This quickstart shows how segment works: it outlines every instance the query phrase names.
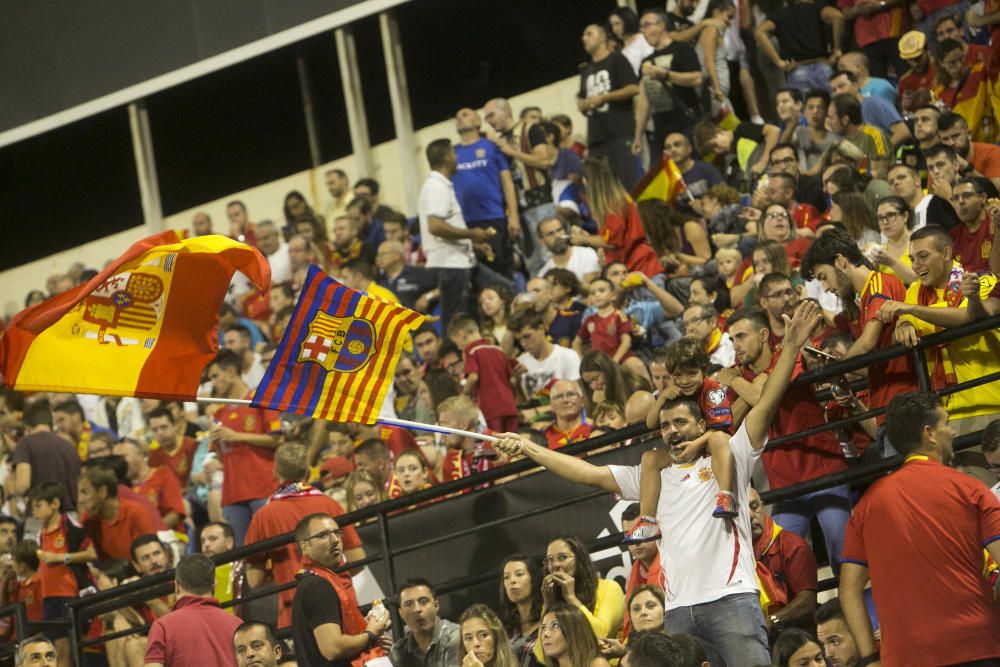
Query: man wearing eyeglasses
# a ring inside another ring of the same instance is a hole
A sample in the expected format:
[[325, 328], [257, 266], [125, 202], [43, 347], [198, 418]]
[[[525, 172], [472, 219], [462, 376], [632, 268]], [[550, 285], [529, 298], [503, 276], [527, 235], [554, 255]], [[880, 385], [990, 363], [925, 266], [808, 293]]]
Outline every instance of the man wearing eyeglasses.
[[365, 618], [361, 613], [349, 574], [334, 572], [343, 560], [341, 530], [333, 518], [325, 514], [312, 514], [300, 520], [295, 531], [295, 539], [302, 554], [303, 569], [296, 578], [298, 582], [292, 608], [292, 624], [296, 653], [301, 653], [300, 662], [313, 667], [348, 667], [353, 660], [379, 647], [383, 648], [379, 655], [385, 656], [383, 635], [390, 625], [389, 614]]
[[27, 638], [18, 644], [15, 663], [16, 667], [57, 667], [57, 652], [52, 642], [39, 633]]
[[986, 179], [981, 177], [967, 177], [959, 180], [953, 189], [952, 200], [962, 224], [954, 228], [949, 232], [954, 243], [955, 258], [961, 262], [965, 271], [981, 274], [990, 272], [989, 257], [995, 235], [995, 227], [1000, 221], [993, 218], [987, 210]]
[[793, 143], [778, 143], [770, 152], [768, 165], [771, 176], [778, 174], [787, 174], [792, 180], [793, 199], [817, 210], [823, 210], [825, 206], [825, 199], [821, 179], [817, 176], [812, 176], [801, 173], [798, 150]]
[[799, 292], [794, 288], [789, 278], [783, 274], [774, 272], [765, 275], [758, 288], [758, 298], [768, 317], [770, 335], [769, 342], [773, 350], [779, 345], [784, 337], [785, 326], [782, 315], [792, 316], [800, 300]]
[[546, 428], [544, 433], [550, 449], [558, 449], [571, 443], [587, 439], [593, 428], [592, 424], [583, 417], [583, 396], [577, 381], [561, 380], [553, 383], [550, 394], [550, 405], [556, 420]]

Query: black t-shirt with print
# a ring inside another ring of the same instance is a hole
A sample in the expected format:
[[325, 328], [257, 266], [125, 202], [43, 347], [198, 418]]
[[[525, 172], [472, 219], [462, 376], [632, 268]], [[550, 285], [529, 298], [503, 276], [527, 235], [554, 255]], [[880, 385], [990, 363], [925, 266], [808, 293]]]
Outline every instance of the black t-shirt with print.
[[[579, 96], [584, 99], [596, 95], [608, 93], [637, 83], [637, 78], [627, 58], [619, 52], [614, 52], [601, 61], [586, 63], [581, 72]], [[588, 144], [594, 146], [618, 138], [632, 138], [634, 131], [634, 118], [631, 99], [606, 103], [588, 113]]]

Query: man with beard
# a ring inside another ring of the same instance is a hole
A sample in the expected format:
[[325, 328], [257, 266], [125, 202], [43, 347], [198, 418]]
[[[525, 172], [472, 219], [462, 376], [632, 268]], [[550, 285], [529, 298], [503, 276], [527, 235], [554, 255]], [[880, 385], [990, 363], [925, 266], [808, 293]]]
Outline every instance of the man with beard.
[[[879, 309], [887, 300], [901, 301], [905, 299], [906, 289], [897, 277], [877, 271], [859, 249], [857, 244], [845, 231], [834, 228], [815, 240], [805, 255], [800, 271], [804, 278], [819, 280], [823, 288], [838, 295], [844, 303], [855, 303], [860, 297], [858, 322], [861, 332], [844, 357], [849, 358], [892, 345], [894, 326], [891, 321], [886, 322], [879, 316]], [[916, 389], [916, 377], [909, 354], [870, 364], [868, 368], [871, 408], [885, 407], [893, 395]], [[886, 418], [882, 414], [877, 420], [881, 424]]]
[[782, 315], [792, 316], [800, 300], [799, 295], [788, 277], [780, 273], [769, 273], [764, 276], [758, 287], [758, 299], [768, 318], [769, 343], [774, 350], [780, 345], [784, 335], [785, 324]]
[[821, 605], [815, 615], [816, 630], [817, 638], [824, 650], [824, 655], [831, 667], [861, 667], [857, 645], [844, 617], [844, 613], [838, 598], [834, 598]]
[[688, 137], [677, 131], [666, 136], [663, 146], [663, 150], [680, 170], [685, 187], [685, 191], [679, 196], [678, 207], [683, 212], [689, 214], [695, 211], [700, 212], [700, 198], [706, 194], [711, 187], [723, 182], [722, 176], [714, 165], [692, 158], [692, 146]]
[[914, 214], [914, 230], [924, 227], [930, 220], [947, 230], [961, 224], [954, 209], [949, 200], [931, 193], [925, 193], [921, 185], [921, 177], [916, 169], [906, 164], [896, 164], [889, 170], [888, 181], [893, 195], [899, 196], [907, 202]]
[[[173, 557], [171, 552], [156, 534], [145, 534], [138, 537], [131, 543], [132, 564], [139, 576], [143, 578], [166, 572], [173, 564]], [[161, 598], [156, 598], [146, 601], [145, 605], [156, 619], [169, 613], [173, 605], [173, 596], [169, 594]]]
[[955, 257], [962, 265], [965, 271], [977, 273], [986, 273], [990, 271], [990, 264], [989, 260], [997, 222], [986, 207], [988, 181], [981, 177], [968, 177], [958, 180], [953, 189], [952, 200], [962, 224], [951, 229], [949, 233], [954, 245]]
[[[888, 301], [881, 307], [880, 316], [889, 321], [898, 316], [893, 339], [909, 347], [915, 346], [920, 338], [940, 331], [942, 327], [959, 326], [967, 321], [967, 313], [963, 312], [967, 304], [953, 270], [953, 243], [948, 233], [940, 227], [929, 225], [918, 230], [911, 236], [909, 253], [918, 279], [907, 288], [904, 302]], [[995, 331], [991, 330], [964, 338], [924, 352], [935, 389], [949, 382], [961, 383], [996, 372], [1000, 341]], [[945, 407], [954, 421], [979, 416], [977, 427], [985, 426], [985, 416], [1000, 413], [1000, 381], [976, 387], [975, 391], [957, 392], [946, 397]], [[980, 280], [980, 300], [987, 300], [998, 280], [993, 276], [983, 276]], [[972, 430], [971, 425], [963, 421], [963, 431]]]
[[769, 600], [765, 613], [770, 634], [775, 637], [786, 627], [793, 626], [811, 630], [817, 602], [817, 564], [814, 554], [803, 538], [775, 523], [764, 509], [764, 505], [757, 490], [751, 488], [749, 494], [749, 507], [758, 578]]
[[538, 224], [538, 235], [541, 241], [551, 254], [551, 258], [543, 265], [538, 275], [545, 276], [550, 269], [559, 268], [571, 271], [575, 274], [582, 284], [587, 284], [600, 274], [600, 260], [595, 250], [587, 247], [570, 245], [568, 226], [559, 217], [547, 217]]
[[964, 116], [951, 112], [946, 112], [940, 116], [938, 123], [941, 142], [952, 147], [960, 157], [973, 166], [976, 172], [989, 179], [1000, 190], [1000, 149], [997, 145], [971, 141], [968, 124]]
[[[1000, 559], [1000, 502], [981, 481], [952, 468], [954, 431], [948, 423], [949, 415], [934, 394], [913, 392], [895, 396], [889, 406], [886, 424], [888, 438], [905, 459], [900, 469], [874, 483], [862, 498], [849, 523], [845, 540], [839, 594], [846, 621], [859, 649], [862, 664], [907, 665], [996, 664], [1000, 655], [1000, 615], [995, 607], [991, 588], [982, 575], [984, 546], [994, 560]], [[869, 581], [881, 630], [881, 647], [876, 647], [864, 591]]]
[[382, 636], [390, 625], [389, 615], [371, 615], [367, 619], [361, 614], [350, 575], [334, 571], [342, 564], [341, 531], [334, 518], [324, 514], [312, 514], [300, 520], [295, 531], [295, 539], [302, 556], [303, 569], [298, 574], [292, 610], [293, 639], [298, 659], [304, 664], [314, 666], [346, 667], [382, 643]]
[[903, 35], [900, 39], [898, 45], [900, 57], [908, 63], [910, 69], [900, 76], [897, 86], [900, 108], [904, 112], [909, 112], [931, 101], [930, 89], [934, 86], [936, 73], [934, 62], [927, 47], [925, 34], [917, 30], [913, 30]]
[[[663, 470], [656, 519], [664, 534], [658, 544], [662, 567], [673, 594], [666, 604], [665, 623], [673, 631], [693, 634], [705, 642], [711, 663], [742, 667], [769, 663], [768, 648], [754, 569], [749, 516], [746, 509], [751, 475], [767, 439], [767, 430], [788, 387], [800, 348], [821, 316], [820, 308], [809, 302], [803, 303], [786, 328], [786, 344], [755, 404], [734, 436], [713, 432], [710, 437], [727, 441], [737, 468], [736, 491], [741, 512], [733, 521], [720, 521], [710, 516], [720, 487], [711, 473], [711, 460], [699, 454], [686, 458]], [[559, 453], [514, 434], [506, 434], [497, 447], [508, 456], [525, 455], [562, 478], [615, 493], [628, 500], [639, 499], [641, 466], [594, 466], [584, 460]], [[661, 436], [676, 458], [688, 453], [683, 445], [701, 436], [708, 428], [697, 404], [685, 398], [666, 403], [659, 413]]]
[[[729, 330], [740, 367], [720, 370], [716, 377], [719, 382], [728, 386], [744, 403], [754, 406], [758, 404], [762, 389], [780, 356], [773, 351], [769, 343], [770, 334], [767, 314], [757, 309], [745, 309], [733, 314], [728, 320]], [[844, 471], [847, 467], [842, 447], [832, 431], [822, 431], [766, 450], [761, 458], [772, 490]], [[773, 512], [775, 522], [800, 536], [806, 536], [813, 517], [817, 516], [822, 530], [833, 570], [839, 570], [844, 528], [850, 517], [850, 491], [847, 483], [835, 487], [799, 496], [794, 499], [777, 503]], [[803, 431], [824, 425], [826, 421], [812, 385], [789, 386], [781, 398], [776, 415], [770, 425], [770, 437], [774, 438]], [[793, 379], [804, 371], [802, 359], [798, 354], [792, 374]], [[739, 408], [734, 402], [734, 412]], [[806, 332], [807, 341], [811, 331]]]

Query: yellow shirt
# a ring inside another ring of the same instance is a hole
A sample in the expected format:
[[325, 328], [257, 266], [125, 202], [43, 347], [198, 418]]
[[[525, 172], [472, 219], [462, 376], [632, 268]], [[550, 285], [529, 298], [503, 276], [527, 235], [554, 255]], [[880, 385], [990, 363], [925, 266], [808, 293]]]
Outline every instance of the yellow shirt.
[[[898, 259], [906, 268], [912, 268], [912, 262], [907, 249]], [[878, 270], [884, 273], [898, 276], [892, 268], [887, 265], [880, 265]], [[888, 253], [888, 244], [882, 244], [882, 246]]]
[[[956, 381], [960, 383], [981, 377], [1000, 370], [1000, 330], [992, 330], [950, 342], [946, 348], [954, 369]], [[996, 381], [944, 397], [944, 405], [952, 419], [957, 419], [1000, 412], [1000, 381]], [[921, 337], [937, 332], [942, 329], [910, 315], [902, 315], [899, 320], [911, 323]], [[993, 276], [982, 276], [980, 280], [980, 293], [983, 300], [987, 298], [998, 280]], [[916, 281], [908, 287], [905, 303], [919, 304], [920, 281]], [[938, 301], [930, 307], [947, 307], [943, 290], [937, 290]], [[926, 350], [925, 359], [932, 370], [933, 350]], [[958, 307], [967, 308], [967, 299], [963, 299]]]
[[[580, 611], [587, 617], [596, 638], [619, 637], [624, 622], [625, 606], [624, 592], [616, 582], [602, 579], [598, 579], [595, 597], [595, 606], [593, 612], [581, 606]], [[545, 660], [542, 650], [542, 643], [539, 639], [535, 645], [534, 652], [536, 659], [543, 664]]]

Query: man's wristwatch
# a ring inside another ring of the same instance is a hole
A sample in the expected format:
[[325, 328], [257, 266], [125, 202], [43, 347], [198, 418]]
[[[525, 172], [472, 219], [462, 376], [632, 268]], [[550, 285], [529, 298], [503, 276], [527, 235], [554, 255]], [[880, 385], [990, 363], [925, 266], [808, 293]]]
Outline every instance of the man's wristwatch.
[[378, 640], [378, 636], [374, 633], [370, 631], [366, 630], [366, 634], [368, 635], [368, 639], [367, 648], [369, 649], [373, 647], [377, 644]]
[[773, 633], [778, 633], [782, 632], [785, 628], [783, 621], [775, 615], [770, 615], [769, 620], [771, 624], [771, 628]]
[[865, 667], [874, 663], [880, 661], [880, 652], [876, 651], [868, 656], [861, 658], [860, 667]]
[[71, 558], [69, 553], [68, 553], [64, 555], [63, 562], [66, 565], [71, 565]]

